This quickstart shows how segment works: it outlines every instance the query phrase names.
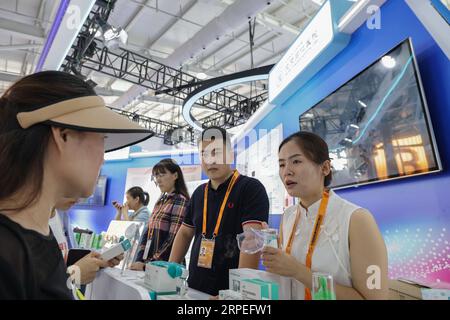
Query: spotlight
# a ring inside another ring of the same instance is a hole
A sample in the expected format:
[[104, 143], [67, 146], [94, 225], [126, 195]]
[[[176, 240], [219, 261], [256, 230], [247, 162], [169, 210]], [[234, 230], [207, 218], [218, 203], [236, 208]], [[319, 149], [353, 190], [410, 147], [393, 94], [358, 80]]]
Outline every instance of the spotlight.
[[103, 19], [98, 17], [97, 22], [101, 31], [101, 37], [106, 47], [110, 49], [116, 49], [122, 44], [127, 44], [128, 35], [126, 31], [120, 27], [116, 27], [112, 26]]
[[396, 66], [396, 62], [395, 58], [392, 57], [388, 55], [385, 55], [381, 60], [381, 64], [382, 62], [383, 66], [389, 69], [391, 69], [395, 67]]

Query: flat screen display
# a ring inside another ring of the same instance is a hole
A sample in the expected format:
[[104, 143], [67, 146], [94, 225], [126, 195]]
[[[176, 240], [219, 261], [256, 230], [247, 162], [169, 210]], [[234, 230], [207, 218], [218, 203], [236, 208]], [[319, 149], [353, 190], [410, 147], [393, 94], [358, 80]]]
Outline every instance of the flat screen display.
[[394, 48], [320, 102], [299, 117], [300, 130], [313, 132], [319, 135], [328, 143], [333, 170], [332, 188], [338, 188], [433, 172], [441, 170], [440, 161], [415, 59], [410, 40], [407, 39]]

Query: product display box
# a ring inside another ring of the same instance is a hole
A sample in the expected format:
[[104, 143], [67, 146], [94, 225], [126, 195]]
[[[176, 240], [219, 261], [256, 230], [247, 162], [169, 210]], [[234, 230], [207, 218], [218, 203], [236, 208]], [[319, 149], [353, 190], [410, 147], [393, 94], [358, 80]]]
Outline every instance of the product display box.
[[243, 300], [241, 293], [230, 289], [226, 289], [228, 290], [220, 290], [219, 293], [219, 300]]
[[[275, 291], [269, 296], [276, 297], [280, 300], [291, 300], [291, 291], [292, 281], [290, 278], [277, 275], [261, 270], [257, 270], [246, 268], [241, 269], [229, 269], [229, 289], [238, 292], [242, 293], [243, 284], [243, 280], [256, 279], [262, 280], [262, 281], [273, 284], [272, 288], [277, 287], [278, 291], [278, 297]], [[245, 287], [249, 287], [248, 283]]]
[[244, 300], [279, 300], [279, 287], [278, 282], [266, 281], [259, 279], [245, 279], [241, 281], [241, 293]]
[[429, 287], [420, 284], [409, 280], [399, 279], [395, 280], [389, 279], [389, 300], [423, 300], [422, 293], [421, 289], [429, 289]]

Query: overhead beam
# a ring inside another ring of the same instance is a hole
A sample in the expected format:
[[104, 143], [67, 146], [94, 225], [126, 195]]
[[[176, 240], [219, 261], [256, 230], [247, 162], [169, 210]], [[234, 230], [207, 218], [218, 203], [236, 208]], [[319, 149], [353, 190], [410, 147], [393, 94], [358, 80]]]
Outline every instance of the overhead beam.
[[172, 28], [174, 24], [188, 12], [197, 2], [197, 0], [192, 0], [189, 2], [183, 7], [182, 8], [177, 17], [175, 17], [171, 18], [169, 22], [151, 39], [146, 43], [145, 47], [149, 49], [151, 49], [156, 42], [160, 39]]
[[15, 82], [21, 78], [22, 77], [18, 74], [14, 74], [5, 72], [0, 72], [0, 81], [11, 82]]
[[[238, 61], [249, 54], [250, 54], [250, 48], [245, 47], [241, 47], [241, 48], [237, 50], [226, 58], [217, 64], [213, 65], [214, 70], [215, 69], [224, 69], [236, 62]], [[256, 45], [255, 46], [254, 51], [266, 45], [274, 40], [278, 37], [277, 35], [273, 35], [261, 43]], [[243, 52], [240, 54], [235, 58], [233, 58], [234, 54], [241, 52], [242, 50]], [[244, 51], [243, 50], [244, 48], [248, 48], [244, 50]]]
[[[166, 98], [159, 96], [144, 95], [139, 98], [142, 101], [167, 104], [173, 105], [177, 105], [181, 106], [182, 102], [183, 101], [180, 101], [176, 100], [174, 104], [174, 98]], [[95, 87], [95, 90], [97, 94], [104, 96], [120, 96], [125, 92], [123, 91], [110, 89], [103, 87]]]
[[[285, 53], [287, 49], [292, 45], [290, 44], [288, 44], [288, 45], [281, 49], [276, 52], [268, 57], [264, 58], [256, 63], [255, 65], [258, 66], [262, 66], [267, 64], [271, 62], [271, 60]], [[302, 22], [303, 26], [305, 24], [307, 19], [305, 18], [304, 18], [299, 22]]]
[[144, 12], [147, 5], [149, 5], [152, 0], [147, 0], [144, 5], [141, 6], [131, 18], [124, 27], [124, 28], [128, 33], [130, 30], [142, 15]]
[[[59, 3], [59, 1], [53, 1], [53, 4], [49, 12], [48, 19], [53, 21], [56, 15], [58, 9]], [[46, 36], [49, 32], [51, 28], [52, 24], [50, 21], [44, 25], [42, 25], [41, 21], [37, 22], [42, 26], [44, 30], [44, 33]], [[40, 54], [34, 54], [33, 57], [31, 67], [32, 67], [31, 72], [35, 69], [35, 67], [37, 64], [40, 57]], [[48, 8], [48, 2], [49, 1], [45, 0], [43, 2], [43, 7]], [[44, 15], [45, 10], [44, 9], [42, 14]]]
[[[301, 31], [301, 27], [305, 19], [306, 21], [309, 16], [310, 18], [309, 12], [303, 12], [301, 18], [292, 24], [285, 23], [286, 27], [284, 29], [281, 25], [275, 26], [279, 23], [284, 23], [275, 15], [284, 7], [282, 6], [268, 13], [257, 13], [257, 20], [261, 24], [269, 23], [274, 26], [277, 31], [281, 31], [289, 29], [291, 33], [295, 31], [297, 36]], [[236, 39], [232, 39], [224, 44], [224, 45], [211, 52], [206, 56], [202, 60], [204, 61], [214, 55], [221, 50], [226, 46], [232, 43]], [[243, 30], [236, 38], [240, 38], [248, 33], [248, 29]], [[216, 64], [207, 68], [208, 71], [217, 70], [221, 66], [217, 67]], [[287, 2], [283, 1], [282, 3], [286, 6], [290, 6], [295, 1], [291, 1]], [[227, 66], [232, 64], [243, 57], [240, 57], [229, 63]], [[236, 51], [236, 52], [248, 47], [249, 43], [247, 44]], [[261, 49], [261, 45], [257, 45], [259, 46], [255, 49]], [[247, 50], [247, 55], [251, 51]]]
[[[22, 76], [28, 74], [28, 66], [31, 59], [32, 62], [35, 56], [31, 56], [27, 51], [22, 62], [21, 72]], [[46, 0], [41, 0], [40, 2], [39, 9], [37, 14], [36, 19], [34, 24], [38, 27], [42, 27], [42, 25], [39, 21], [43, 18], [44, 11], [46, 4]], [[35, 41], [29, 40], [29, 45], [30, 46], [24, 48], [29, 49], [41, 48], [42, 46], [33, 47], [29, 47], [36, 44], [37, 43]], [[31, 68], [33, 68], [33, 65], [31, 65]], [[25, 49], [21, 48], [19, 49]]]
[[0, 30], [17, 37], [24, 38], [32, 40], [39, 42], [45, 42], [45, 34], [43, 28], [32, 25], [19, 22], [3, 18], [0, 18]]
[[[164, 62], [166, 65], [178, 68], [191, 58], [195, 57], [200, 52], [218, 38], [228, 34], [242, 24], [248, 17], [252, 17], [269, 5], [267, 0], [238, 0], [224, 10], [221, 15], [208, 22], [208, 24], [201, 29], [190, 39], [177, 48]], [[131, 102], [137, 97], [148, 90], [140, 85], [133, 85], [128, 91], [112, 104], [116, 107], [121, 108]]]
[[[211, 51], [201, 59], [204, 61], [215, 55], [215, 54], [221, 50], [225, 47], [229, 45], [237, 39], [238, 39], [247, 34], [248, 34], [248, 28], [246, 27], [245, 26], [244, 30], [237, 35], [232, 37], [232, 38], [222, 44], [212, 51]], [[274, 15], [282, 9], [282, 6], [279, 7], [271, 11], [270, 12], [271, 15]], [[228, 3], [231, 4], [231, 3], [232, 2]]]
[[41, 44], [18, 44], [14, 45], [0, 45], [0, 51], [10, 51], [23, 50], [27, 50], [31, 49], [40, 48], [44, 45]]
[[286, 22], [279, 18], [269, 14], [265, 13], [259, 13], [257, 16], [256, 21], [261, 24], [265, 25], [279, 32], [281, 32], [285, 31], [292, 34], [292, 35], [296, 36], [300, 33], [300, 29], [296, 26], [287, 22]]
[[[250, 54], [250, 48], [247, 48], [244, 52], [234, 59], [230, 61], [229, 59], [225, 62], [214, 65], [214, 69], [221, 68], [225, 68], [229, 66], [238, 61], [247, 55]], [[270, 56], [270, 58], [267, 58], [257, 63], [257, 66], [262, 66], [267, 62], [272, 59], [276, 57], [280, 54], [284, 52], [287, 48], [289, 48], [291, 44], [289, 44], [289, 45], [278, 52]], [[307, 16], [305, 15], [304, 17], [294, 23], [295, 26], [299, 26], [297, 27], [301, 32], [303, 26], [308, 20]], [[268, 39], [260, 44], [259, 43], [256, 47], [255, 45], [254, 51], [259, 50], [257, 49], [262, 49], [262, 47], [274, 40], [275, 40], [276, 36], [273, 36]], [[237, 52], [247, 47], [241, 47], [241, 48], [236, 51]]]
[[[297, 35], [299, 34], [299, 30], [295, 26], [290, 24], [275, 16], [276, 13], [284, 7], [282, 6], [269, 13], [261, 12], [256, 15], [256, 21], [260, 24], [271, 30], [275, 29], [276, 31], [284, 33], [287, 32]], [[232, 0], [225, 0], [221, 1], [230, 5], [235, 1]], [[292, 1], [291, 0], [289, 4], [283, 1], [284, 6], [289, 6]], [[242, 35], [246, 32], [244, 31], [241, 35]]]

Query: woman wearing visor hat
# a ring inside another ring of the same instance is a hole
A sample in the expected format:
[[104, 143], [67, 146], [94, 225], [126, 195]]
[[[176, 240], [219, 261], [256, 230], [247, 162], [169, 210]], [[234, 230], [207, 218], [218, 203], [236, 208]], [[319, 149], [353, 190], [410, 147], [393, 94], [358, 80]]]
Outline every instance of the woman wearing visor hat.
[[0, 99], [0, 280], [0, 299], [72, 299], [71, 282], [67, 280], [66, 268], [60, 251], [48, 224], [52, 209], [63, 198], [85, 198], [93, 193], [104, 157], [104, 153], [125, 147], [152, 137], [152, 132], [141, 127], [107, 108], [104, 102], [87, 83], [75, 76], [57, 71], [46, 71], [24, 77], [9, 88]]

